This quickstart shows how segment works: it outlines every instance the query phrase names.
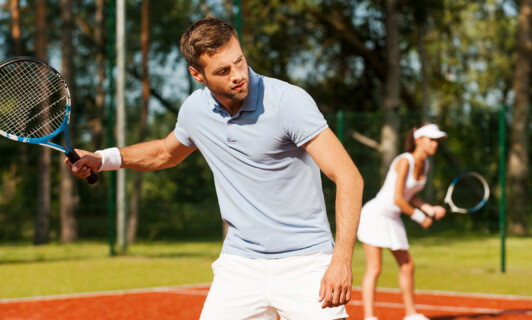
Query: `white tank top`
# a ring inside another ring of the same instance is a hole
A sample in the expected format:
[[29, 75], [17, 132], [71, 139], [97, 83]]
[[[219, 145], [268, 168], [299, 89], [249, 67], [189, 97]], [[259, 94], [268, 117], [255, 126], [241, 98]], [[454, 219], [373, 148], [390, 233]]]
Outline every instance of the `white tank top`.
[[408, 160], [409, 164], [406, 180], [403, 192], [403, 198], [409, 202], [415, 194], [422, 190], [426, 183], [426, 177], [429, 167], [429, 162], [427, 158], [425, 161], [423, 180], [416, 180], [414, 177], [414, 171], [415, 161], [413, 156], [410, 152], [406, 152], [399, 155], [393, 160], [391, 164], [383, 185], [376, 196], [377, 201], [383, 206], [392, 210], [396, 213], [400, 213], [400, 208], [395, 204], [394, 199], [397, 177], [397, 173], [395, 168], [399, 160], [405, 158]]

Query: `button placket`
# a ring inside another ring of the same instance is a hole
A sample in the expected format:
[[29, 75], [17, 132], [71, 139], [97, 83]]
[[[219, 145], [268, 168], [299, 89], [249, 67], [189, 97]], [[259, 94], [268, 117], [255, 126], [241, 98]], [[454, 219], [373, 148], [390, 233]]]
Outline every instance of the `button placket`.
[[231, 128], [232, 124], [232, 118], [230, 118], [227, 120], [226, 129], [226, 134], [227, 142], [233, 142], [235, 141], [233, 137], [232, 136], [232, 132]]

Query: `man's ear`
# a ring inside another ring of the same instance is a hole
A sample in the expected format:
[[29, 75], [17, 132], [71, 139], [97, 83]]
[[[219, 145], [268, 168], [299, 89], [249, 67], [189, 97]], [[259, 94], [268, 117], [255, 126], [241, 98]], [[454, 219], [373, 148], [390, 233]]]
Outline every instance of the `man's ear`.
[[188, 67], [189, 71], [194, 79], [198, 82], [200, 83], [204, 83], [205, 82], [203, 74], [191, 66]]

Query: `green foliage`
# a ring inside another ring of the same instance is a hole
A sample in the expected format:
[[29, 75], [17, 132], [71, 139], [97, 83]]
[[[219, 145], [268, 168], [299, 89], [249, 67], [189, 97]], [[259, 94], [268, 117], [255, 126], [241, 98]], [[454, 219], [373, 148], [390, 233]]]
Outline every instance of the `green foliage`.
[[[516, 2], [507, 0], [470, 1], [460, 0], [400, 1], [400, 29], [402, 104], [399, 111], [402, 132], [420, 122], [421, 81], [418, 36], [426, 49], [431, 118], [452, 134], [434, 159], [433, 191], [424, 195], [437, 203], [452, 177], [460, 170], [475, 170], [485, 175], [494, 190], [489, 205], [474, 218], [454, 217], [463, 230], [491, 233], [497, 231], [498, 172], [497, 117], [491, 113], [501, 103], [510, 102], [516, 33]], [[380, 136], [382, 95], [385, 72], [384, 2], [363, 0], [300, 0], [278, 1], [250, 0], [242, 2], [242, 44], [249, 63], [255, 71], [300, 85], [312, 95], [326, 115], [332, 128], [336, 128], [335, 111], [357, 112], [346, 115], [344, 144], [365, 178], [364, 200], [372, 198], [380, 188], [379, 153], [350, 138], [352, 129], [378, 141]], [[212, 174], [198, 151], [176, 168], [144, 175], [138, 238], [143, 239], [175, 239], [202, 236], [220, 237], [221, 227]], [[178, 50], [179, 37], [192, 21], [208, 13], [233, 21], [237, 10], [227, 0], [222, 7], [214, 1], [151, 0], [150, 15], [150, 78], [152, 89], [161, 95], [150, 100], [148, 139], [162, 139], [174, 128], [177, 110], [189, 91], [195, 88], [186, 75], [186, 66]], [[89, 150], [107, 146], [105, 139], [97, 143], [98, 123], [103, 125], [103, 137], [114, 127], [107, 122], [108, 97], [104, 113], [96, 108], [96, 88], [98, 84], [96, 54], [102, 53], [107, 66], [109, 33], [108, 18], [104, 17], [103, 48], [95, 45], [96, 22], [94, 1], [74, 1], [74, 62], [73, 105], [76, 122], [74, 146]], [[35, 209], [38, 148], [0, 139], [0, 240], [9, 241], [32, 239]], [[127, 144], [137, 142], [140, 104], [140, 0], [129, 0], [127, 4]], [[98, 186], [89, 186], [82, 179], [76, 182], [80, 200], [76, 210], [80, 239], [105, 239], [109, 228], [107, 210], [109, 173], [101, 173]], [[60, 60], [60, 30], [59, 0], [47, 1], [49, 56], [57, 67]], [[23, 54], [32, 55], [34, 50], [35, 14], [32, 1], [20, 1]], [[59, 163], [62, 155], [53, 152], [52, 239], [57, 239], [59, 232]], [[9, 9], [7, 1], [0, 11], [0, 42], [4, 49], [0, 55], [1, 59], [14, 55]], [[324, 188], [332, 224], [335, 192], [333, 183], [324, 177]], [[129, 191], [135, 175], [127, 173]], [[442, 224], [440, 231], [446, 232], [454, 226]]]

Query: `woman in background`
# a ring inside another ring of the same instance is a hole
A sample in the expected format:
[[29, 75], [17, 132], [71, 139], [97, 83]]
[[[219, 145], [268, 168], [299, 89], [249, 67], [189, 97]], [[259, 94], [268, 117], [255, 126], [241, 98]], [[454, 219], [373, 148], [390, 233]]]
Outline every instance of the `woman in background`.
[[416, 312], [414, 300], [414, 264], [408, 250], [409, 246], [404, 225], [400, 217], [401, 212], [405, 214], [425, 228], [430, 227], [434, 219], [441, 219], [447, 211], [441, 206], [432, 206], [425, 202], [416, 194], [424, 188], [429, 167], [428, 157], [435, 154], [438, 146], [439, 139], [445, 138], [447, 134], [439, 129], [437, 125], [429, 123], [425, 123], [418, 128], [413, 128], [407, 132], [405, 144], [405, 152], [397, 156], [392, 162], [384, 183], [377, 195], [363, 206], [358, 233], [358, 239], [362, 242], [366, 259], [366, 270], [362, 282], [362, 295], [365, 320], [377, 320], [373, 311], [377, 281], [382, 268], [382, 247], [390, 250], [398, 264], [399, 268], [398, 280], [405, 307], [405, 315], [404, 320], [429, 320], [425, 316]]

